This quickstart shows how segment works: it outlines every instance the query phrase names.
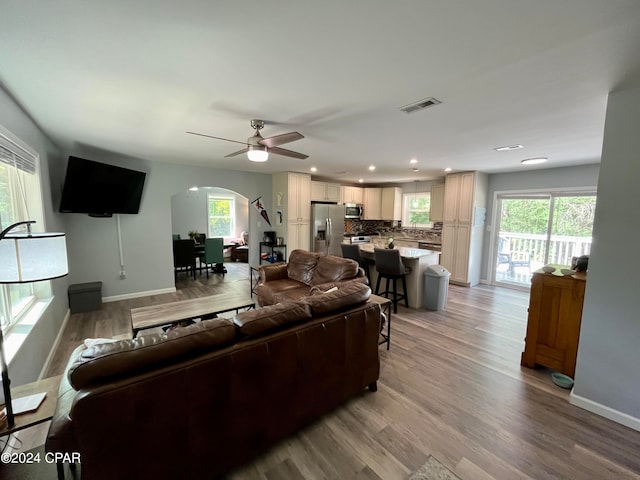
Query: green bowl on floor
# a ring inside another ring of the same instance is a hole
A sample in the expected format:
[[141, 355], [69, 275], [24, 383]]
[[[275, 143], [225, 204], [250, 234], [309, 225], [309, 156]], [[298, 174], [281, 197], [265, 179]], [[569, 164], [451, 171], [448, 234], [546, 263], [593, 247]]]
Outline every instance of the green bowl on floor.
[[562, 388], [568, 389], [572, 387], [575, 381], [570, 377], [561, 373], [557, 372], [553, 372], [551, 375], [553, 382], [558, 386]]

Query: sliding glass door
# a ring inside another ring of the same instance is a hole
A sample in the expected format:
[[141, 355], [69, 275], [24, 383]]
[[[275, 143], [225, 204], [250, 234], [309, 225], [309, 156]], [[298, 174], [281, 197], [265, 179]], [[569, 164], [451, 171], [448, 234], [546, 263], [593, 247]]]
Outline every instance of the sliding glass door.
[[570, 265], [572, 257], [589, 254], [591, 246], [591, 236], [596, 199], [595, 192], [565, 193], [540, 192], [536, 193], [499, 195], [497, 206], [499, 214], [494, 237], [495, 260], [492, 283], [519, 288], [529, 288], [531, 273], [546, 264]]

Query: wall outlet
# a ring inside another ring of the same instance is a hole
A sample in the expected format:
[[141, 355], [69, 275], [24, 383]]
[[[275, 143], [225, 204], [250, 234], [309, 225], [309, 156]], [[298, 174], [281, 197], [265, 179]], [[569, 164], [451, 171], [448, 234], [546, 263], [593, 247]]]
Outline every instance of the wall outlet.
[[121, 270], [119, 276], [119, 277], [121, 280], [126, 279], [126, 272], [123, 270]]

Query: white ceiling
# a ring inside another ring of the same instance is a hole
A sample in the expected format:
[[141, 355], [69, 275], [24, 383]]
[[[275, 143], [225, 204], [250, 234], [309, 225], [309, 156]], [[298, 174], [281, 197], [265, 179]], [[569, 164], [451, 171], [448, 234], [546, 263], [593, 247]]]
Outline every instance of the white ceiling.
[[[145, 159], [257, 172], [306, 171], [316, 165], [317, 175], [349, 183], [361, 178], [370, 183], [424, 180], [443, 176], [443, 168], [500, 172], [525, 170], [519, 160], [539, 156], [550, 157], [544, 168], [600, 162], [607, 92], [640, 79], [640, 0], [341, 0], [303, 1], [121, 0], [3, 1], [0, 19], [0, 81], [59, 146], [71, 152], [94, 148]], [[272, 155], [265, 164], [250, 163], [244, 155], [228, 159], [222, 157], [243, 146], [185, 134], [188, 130], [241, 141], [252, 135], [251, 118], [265, 119], [264, 137], [297, 130], [306, 138], [282, 146], [309, 155], [306, 161]], [[432, 96], [443, 103], [407, 116], [399, 107]], [[523, 143], [525, 149], [499, 153], [493, 147]], [[416, 158], [420, 172], [413, 172], [409, 159]]]

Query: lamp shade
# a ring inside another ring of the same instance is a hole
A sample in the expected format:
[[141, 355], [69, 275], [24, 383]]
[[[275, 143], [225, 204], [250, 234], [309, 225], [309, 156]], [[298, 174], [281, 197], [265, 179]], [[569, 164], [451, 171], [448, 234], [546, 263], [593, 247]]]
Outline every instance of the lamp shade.
[[247, 156], [250, 161], [257, 162], [265, 162], [268, 158], [268, 152], [266, 146], [257, 146], [251, 145], [247, 152]]
[[4, 237], [0, 243], [0, 283], [26, 283], [57, 278], [68, 274], [66, 242], [64, 233], [33, 233], [29, 234], [11, 234]]

